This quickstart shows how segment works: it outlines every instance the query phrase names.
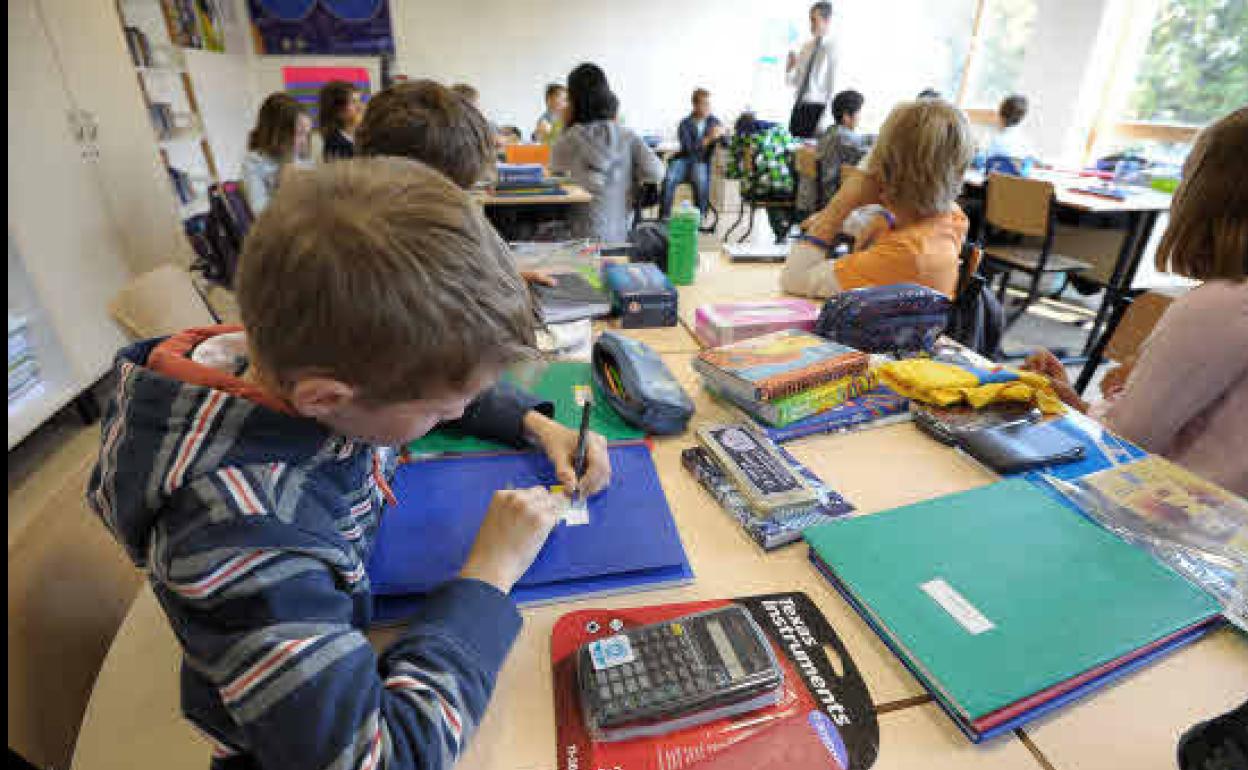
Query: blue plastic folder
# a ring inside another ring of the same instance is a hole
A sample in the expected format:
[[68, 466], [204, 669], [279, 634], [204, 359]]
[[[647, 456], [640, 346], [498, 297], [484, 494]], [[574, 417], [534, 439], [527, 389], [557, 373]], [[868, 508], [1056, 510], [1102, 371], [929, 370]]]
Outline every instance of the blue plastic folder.
[[[368, 568], [378, 623], [404, 618], [418, 603], [421, 595], [456, 576], [466, 559], [491, 499], [498, 489], [557, 485], [553, 468], [543, 454], [535, 453], [462, 456], [426, 460], [399, 466], [392, 485], [398, 504], [385, 512]], [[589, 523], [581, 525], [558, 524], [529, 571], [518, 582], [512, 594], [520, 605], [666, 586], [689, 581], [693, 575], [647, 445], [642, 444], [611, 446], [613, 485], [588, 501]]]

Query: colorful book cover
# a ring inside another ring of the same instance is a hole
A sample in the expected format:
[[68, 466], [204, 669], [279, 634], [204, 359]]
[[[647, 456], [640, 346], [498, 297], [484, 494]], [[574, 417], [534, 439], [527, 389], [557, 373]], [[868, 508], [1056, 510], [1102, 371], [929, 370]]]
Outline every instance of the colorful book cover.
[[1072, 496], [1075, 502], [1098, 523], [1130, 542], [1138, 544], [1212, 594], [1223, 604], [1227, 619], [1248, 630], [1248, 501], [1158, 456], [1148, 456], [1133, 462], [1094, 473], [1074, 482], [1083, 493]]
[[774, 442], [781, 443], [807, 436], [884, 426], [912, 419], [910, 401], [881, 385], [875, 389], [818, 414], [782, 427], [763, 429]]
[[866, 373], [869, 361], [865, 353], [801, 330], [784, 330], [701, 352], [694, 361], [693, 368], [705, 377], [742, 398], [751, 400], [774, 401], [816, 386], [842, 378]]
[[711, 454], [701, 447], [693, 447], [682, 451], [682, 464], [699, 482], [726, 512], [736, 520], [746, 534], [765, 550], [771, 550], [800, 540], [803, 530], [851, 514], [855, 509], [852, 505], [782, 447], [777, 447], [782, 457], [792, 470], [803, 478], [815, 493], [818, 501], [806, 510], [769, 518], [755, 516], [746, 500]]
[[866, 374], [842, 378], [783, 398], [773, 402], [746, 400], [710, 381], [705, 382], [707, 389], [714, 395], [727, 400], [744, 411], [756, 420], [772, 427], [783, 427], [834, 408], [877, 387], [879, 382], [871, 372]]
[[719, 303], [699, 307], [695, 312], [695, 335], [707, 346], [719, 346], [787, 329], [812, 331], [819, 315], [820, 307], [814, 303], [798, 299], [781, 299]]

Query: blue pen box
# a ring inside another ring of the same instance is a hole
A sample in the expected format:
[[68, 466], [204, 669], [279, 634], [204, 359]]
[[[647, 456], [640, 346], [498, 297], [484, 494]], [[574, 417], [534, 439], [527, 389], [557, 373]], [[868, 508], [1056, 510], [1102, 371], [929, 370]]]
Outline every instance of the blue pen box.
[[654, 263], [632, 263], [628, 264], [608, 264], [603, 267], [603, 280], [611, 298], [612, 314], [619, 317], [623, 328], [667, 327], [676, 325], [678, 296], [676, 290], [666, 275]]

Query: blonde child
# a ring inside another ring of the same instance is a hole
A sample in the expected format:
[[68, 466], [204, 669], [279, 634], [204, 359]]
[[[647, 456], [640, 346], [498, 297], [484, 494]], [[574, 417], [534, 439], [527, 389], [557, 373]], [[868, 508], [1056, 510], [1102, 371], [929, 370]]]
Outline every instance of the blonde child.
[[[967, 233], [967, 219], [954, 201], [962, 186], [962, 176], [973, 155], [973, 140], [964, 114], [945, 101], [929, 99], [903, 103], [893, 109], [881, 129], [877, 142], [867, 159], [865, 173], [846, 166], [840, 189], [827, 206], [804, 223], [805, 236], [792, 249], [781, 276], [781, 285], [788, 293], [825, 298], [848, 289], [913, 282], [953, 296], [958, 274], [958, 256]], [[829, 247], [849, 216], [860, 207], [879, 204], [884, 207], [856, 237], [854, 252], [834, 262], [829, 260]]]

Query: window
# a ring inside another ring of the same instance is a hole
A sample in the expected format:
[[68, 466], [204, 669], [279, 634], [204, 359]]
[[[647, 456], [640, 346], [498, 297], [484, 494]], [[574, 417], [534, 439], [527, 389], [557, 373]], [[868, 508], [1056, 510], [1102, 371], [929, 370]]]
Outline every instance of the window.
[[838, 38], [837, 88], [853, 88], [866, 95], [862, 123], [869, 130], [875, 130], [897, 102], [914, 99], [920, 91], [930, 87], [952, 101], [956, 97], [970, 43], [975, 10], [980, 0], [946, 0], [936, 3], [925, 0], [892, 0], [888, 2], [835, 2], [843, 35]]
[[996, 108], [1001, 99], [1015, 92], [1021, 79], [1023, 61], [1037, 11], [1037, 0], [980, 0], [979, 21], [975, 36], [977, 44], [967, 63], [967, 84], [959, 102], [966, 106]]
[[1127, 120], [1202, 125], [1248, 103], [1248, 0], [1164, 0], [1139, 71], [1128, 109]]

